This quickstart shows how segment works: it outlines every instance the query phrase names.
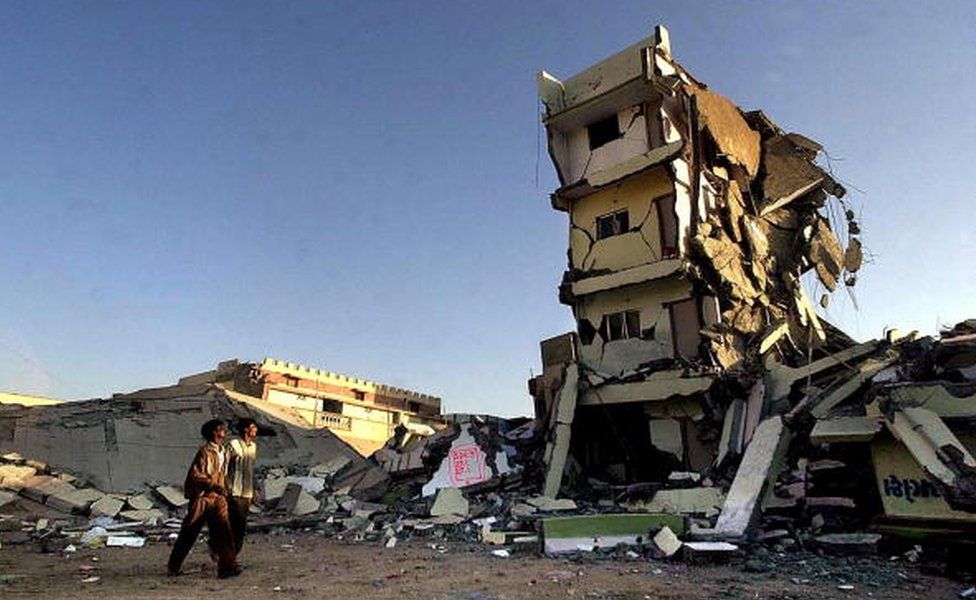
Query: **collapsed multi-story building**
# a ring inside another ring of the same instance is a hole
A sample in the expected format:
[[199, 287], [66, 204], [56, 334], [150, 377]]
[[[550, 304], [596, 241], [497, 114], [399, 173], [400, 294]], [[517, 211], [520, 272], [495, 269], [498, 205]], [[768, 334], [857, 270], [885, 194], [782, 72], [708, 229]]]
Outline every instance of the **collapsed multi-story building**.
[[[699, 81], [672, 58], [668, 32], [659, 26], [653, 35], [564, 81], [542, 71], [538, 79], [550, 154], [561, 185], [551, 196], [552, 208], [566, 213], [569, 221], [568, 267], [559, 290], [560, 301], [572, 308], [578, 331], [543, 343], [544, 374], [530, 382], [539, 415], [550, 425], [546, 492], [558, 491], [566, 456], [572, 455], [584, 472], [615, 480], [645, 480], [678, 469], [701, 471], [748, 441], [715, 434], [713, 424], [736, 419], [758, 424], [762, 402], [750, 401], [750, 387], [761, 380], [759, 367], [764, 360], [784, 360], [784, 355], [823, 356], [819, 349], [845, 337], [820, 319], [800, 279], [811, 270], [826, 293], [855, 282], [861, 259], [857, 225], [852, 213], [838, 203], [842, 222], [832, 225], [824, 213], [829, 197], [842, 198], [845, 189], [814, 161], [822, 147], [802, 135], [784, 132], [760, 111], [746, 113]], [[727, 407], [715, 400], [717, 374], [737, 373], [741, 388], [729, 392], [742, 400]], [[845, 228], [846, 252], [837, 237], [834, 227]]]
[[799, 134], [785, 132], [760, 111], [744, 112], [691, 75], [673, 59], [667, 30], [657, 27], [653, 35], [564, 81], [542, 71], [538, 80], [550, 155], [561, 185], [551, 196], [552, 207], [567, 214], [569, 222], [568, 266], [559, 289], [559, 300], [573, 309], [576, 331], [541, 342], [543, 373], [528, 382], [543, 439], [544, 495], [554, 496], [566, 488], [649, 490], [654, 498], [643, 508], [711, 517], [690, 535], [706, 538], [741, 539], [762, 519], [803, 518], [812, 528], [871, 528], [969, 534], [976, 525], [976, 320], [945, 329], [939, 339], [889, 331], [884, 340], [858, 343], [819, 317], [815, 305], [827, 308], [831, 291], [855, 286], [862, 260], [859, 224], [843, 199], [845, 190], [817, 160], [822, 146]]

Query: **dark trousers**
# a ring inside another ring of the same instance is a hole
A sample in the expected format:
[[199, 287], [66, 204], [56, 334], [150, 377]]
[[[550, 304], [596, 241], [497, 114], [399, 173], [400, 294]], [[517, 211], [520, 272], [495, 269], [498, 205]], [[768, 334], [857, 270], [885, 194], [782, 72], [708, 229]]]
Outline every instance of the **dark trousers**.
[[230, 496], [228, 503], [230, 524], [235, 544], [236, 552], [239, 555], [242, 549], [246, 532], [246, 525], [251, 503], [251, 498], [235, 496]]
[[184, 560], [195, 542], [204, 524], [207, 525], [211, 547], [218, 557], [218, 573], [230, 572], [237, 568], [236, 554], [233, 535], [230, 524], [227, 498], [223, 495], [210, 492], [192, 498], [187, 508], [187, 513], [176, 541], [172, 549], [168, 563], [168, 568], [171, 573], [179, 572]]

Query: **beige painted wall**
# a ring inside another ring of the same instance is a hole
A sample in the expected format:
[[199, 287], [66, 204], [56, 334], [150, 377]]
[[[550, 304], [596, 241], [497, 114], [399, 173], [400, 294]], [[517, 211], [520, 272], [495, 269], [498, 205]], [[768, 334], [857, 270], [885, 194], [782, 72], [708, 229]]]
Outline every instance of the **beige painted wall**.
[[[611, 187], [576, 201], [571, 206], [570, 248], [572, 267], [579, 270], [607, 269], [618, 270], [658, 261], [661, 257], [661, 242], [657, 211], [653, 199], [672, 193], [673, 188], [668, 171], [663, 166], [631, 178]], [[624, 209], [628, 210], [631, 229], [641, 225], [639, 230], [597, 240], [596, 217]]]
[[575, 182], [586, 176], [608, 168], [645, 153], [650, 149], [648, 141], [646, 121], [639, 105], [635, 105], [623, 109], [616, 114], [618, 127], [622, 133], [622, 137], [593, 150], [589, 149], [589, 136], [585, 126], [574, 130], [566, 135], [567, 157], [567, 174], [569, 182]]
[[581, 299], [577, 306], [576, 320], [587, 319], [598, 329], [604, 315], [629, 310], [639, 310], [642, 330], [654, 327], [654, 338], [617, 340], [605, 343], [597, 333], [590, 345], [580, 344], [580, 360], [589, 367], [606, 375], [617, 375], [644, 362], [673, 356], [673, 345], [669, 312], [665, 304], [691, 297], [691, 287], [687, 280], [675, 277], [639, 285], [602, 292]]

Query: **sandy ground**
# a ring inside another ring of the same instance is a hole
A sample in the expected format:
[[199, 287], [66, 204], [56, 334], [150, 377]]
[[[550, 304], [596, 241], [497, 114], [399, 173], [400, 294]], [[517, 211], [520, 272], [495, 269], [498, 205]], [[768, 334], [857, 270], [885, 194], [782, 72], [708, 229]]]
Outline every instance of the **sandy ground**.
[[[252, 535], [241, 557], [246, 571], [236, 579], [218, 580], [203, 545], [197, 545], [187, 560], [184, 576], [167, 578], [164, 565], [170, 548], [166, 542], [151, 543], [143, 549], [102, 548], [80, 550], [72, 554], [42, 553], [33, 545], [5, 546], [0, 551], [0, 598], [40, 596], [51, 599], [68, 598], [240, 599], [245, 598], [340, 598], [348, 600], [370, 598], [420, 598], [474, 600], [545, 598], [643, 599], [724, 598], [810, 599], [875, 597], [892, 600], [916, 598], [953, 598], [969, 584], [920, 573], [914, 566], [883, 559], [832, 559], [774, 556], [747, 565], [696, 566], [645, 559], [555, 559], [529, 555], [495, 558], [484, 548], [453, 544], [431, 548], [431, 543], [414, 539], [389, 550], [375, 543], [347, 543], [309, 532]], [[855, 585], [852, 591], [837, 588], [845, 584]], [[97, 581], [83, 583], [84, 579], [98, 577]]]

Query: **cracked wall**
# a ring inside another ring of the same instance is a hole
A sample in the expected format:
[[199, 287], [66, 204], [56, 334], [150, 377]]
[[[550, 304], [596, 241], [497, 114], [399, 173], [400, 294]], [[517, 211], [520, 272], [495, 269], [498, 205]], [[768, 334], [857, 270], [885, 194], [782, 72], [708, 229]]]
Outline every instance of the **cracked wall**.
[[[585, 272], [624, 269], [661, 260], [662, 256], [661, 230], [656, 202], [661, 198], [669, 197], [674, 191], [666, 169], [657, 168], [572, 203], [570, 213], [570, 270]], [[628, 232], [597, 240], [597, 217], [625, 209], [629, 215], [630, 228]]]
[[[642, 363], [663, 359], [672, 358], [674, 354], [670, 315], [667, 304], [691, 297], [691, 286], [686, 280], [672, 279], [613, 290], [579, 299], [575, 311], [576, 318], [580, 325], [580, 336], [579, 359], [587, 368], [606, 376], [616, 376]], [[604, 316], [630, 310], [639, 311], [641, 337], [608, 341], [604, 340], [599, 330]], [[584, 335], [586, 329], [592, 329], [592, 335]]]

